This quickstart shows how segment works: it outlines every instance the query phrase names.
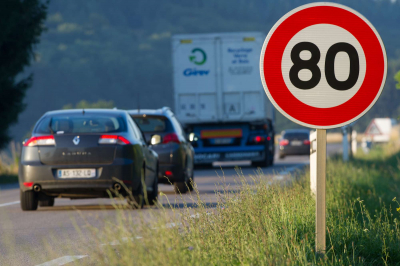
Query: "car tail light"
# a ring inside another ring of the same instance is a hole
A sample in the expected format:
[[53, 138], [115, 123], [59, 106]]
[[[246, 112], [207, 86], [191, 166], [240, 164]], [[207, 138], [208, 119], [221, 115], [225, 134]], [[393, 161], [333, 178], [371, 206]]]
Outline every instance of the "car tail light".
[[269, 137], [268, 135], [267, 140], [270, 141], [271, 139], [270, 135]]
[[289, 140], [286, 139], [282, 139], [279, 143], [280, 146], [285, 146], [289, 144]]
[[33, 186], [33, 182], [23, 182], [23, 185], [27, 187], [32, 187]]
[[42, 136], [32, 137], [23, 144], [25, 146], [31, 146], [29, 147], [36, 146], [54, 146], [55, 144], [55, 140], [53, 135], [48, 135], [50, 136]]
[[257, 136], [253, 137], [253, 142], [258, 143], [266, 142], [265, 141], [265, 137], [261, 136]]
[[173, 176], [173, 175], [172, 171], [167, 170], [166, 172], [165, 170], [165, 176], [169, 177]]
[[303, 144], [308, 145], [310, 144], [310, 140], [305, 140], [304, 139]]
[[101, 135], [98, 142], [100, 144], [116, 144], [123, 145], [130, 144], [130, 142], [128, 140], [121, 136], [115, 135]]
[[180, 143], [179, 139], [176, 133], [171, 133], [166, 135], [165, 135], [163, 139], [163, 144], [169, 143], [171, 142]]

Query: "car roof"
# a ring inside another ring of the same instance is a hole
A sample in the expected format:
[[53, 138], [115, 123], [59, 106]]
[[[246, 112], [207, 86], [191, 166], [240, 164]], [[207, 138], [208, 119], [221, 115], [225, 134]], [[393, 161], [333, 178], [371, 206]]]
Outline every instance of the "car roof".
[[153, 115], [168, 116], [173, 114], [169, 107], [162, 107], [164, 108], [156, 109], [137, 109], [127, 110], [127, 112], [131, 115], [142, 115], [144, 114], [149, 115]]
[[118, 114], [122, 115], [128, 113], [124, 110], [112, 109], [66, 109], [64, 110], [58, 110], [50, 111], [45, 113], [45, 116], [50, 115], [69, 114], [80, 114], [78, 113], [84, 114], [82, 113], [89, 114], [114, 114], [118, 115]]

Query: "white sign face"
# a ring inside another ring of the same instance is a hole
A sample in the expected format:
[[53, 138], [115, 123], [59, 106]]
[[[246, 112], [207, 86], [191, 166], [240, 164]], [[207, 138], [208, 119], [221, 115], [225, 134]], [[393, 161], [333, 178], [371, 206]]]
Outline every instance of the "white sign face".
[[313, 128], [325, 129], [343, 126], [352, 122], [360, 117], [370, 109], [379, 97], [383, 88], [386, 77], [386, 70], [387, 66], [386, 53], [381, 39], [374, 27], [361, 15], [355, 11], [345, 6], [332, 3], [313, 3], [294, 9], [279, 20], [271, 30], [265, 40], [260, 59], [260, 73], [264, 88], [270, 100], [281, 113], [296, 123]]

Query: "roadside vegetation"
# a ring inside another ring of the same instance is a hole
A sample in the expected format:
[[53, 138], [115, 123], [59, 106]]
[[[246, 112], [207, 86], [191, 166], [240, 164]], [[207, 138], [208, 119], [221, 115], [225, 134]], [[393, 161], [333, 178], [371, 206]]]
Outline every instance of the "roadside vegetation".
[[21, 147], [21, 145], [12, 141], [11, 141], [8, 147], [8, 149], [4, 149], [0, 154], [0, 185], [2, 184], [17, 183], [18, 181], [18, 167], [20, 155]]
[[[290, 181], [284, 181], [285, 185], [281, 183], [273, 183], [271, 177], [265, 176], [260, 172], [254, 176], [254, 184], [246, 184], [238, 168], [238, 182], [243, 182], [243, 190], [234, 193], [224, 186], [222, 175], [217, 194], [219, 200], [214, 205], [206, 204], [200, 200], [199, 195], [193, 194], [193, 202], [188, 202], [184, 208], [178, 208], [172, 203], [159, 206], [163, 211], [144, 210], [133, 213], [124, 211], [125, 207], [116, 205], [118, 222], [108, 223], [105, 229], [91, 228], [93, 235], [99, 244], [90, 257], [96, 265], [288, 265], [400, 265], [400, 204], [400, 154], [398, 144], [375, 148], [367, 155], [358, 153], [355, 159], [345, 164], [338, 158], [329, 159], [327, 166], [327, 251], [325, 257], [316, 257], [314, 252], [315, 202], [310, 193], [308, 171], [292, 176]], [[142, 218], [140, 223], [136, 222], [138, 215]]]

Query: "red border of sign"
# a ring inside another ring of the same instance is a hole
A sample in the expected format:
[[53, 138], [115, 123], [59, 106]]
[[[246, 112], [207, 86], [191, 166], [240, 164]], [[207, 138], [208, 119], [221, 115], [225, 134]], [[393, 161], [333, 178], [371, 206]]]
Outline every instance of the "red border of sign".
[[[387, 66], [386, 51], [379, 35], [373, 26], [361, 15], [355, 11], [345, 6], [331, 3], [315, 3], [306, 5], [293, 10], [280, 19], [271, 30], [264, 43], [260, 59], [260, 72], [265, 91], [275, 107], [291, 120], [299, 124], [310, 127], [324, 129], [339, 127], [350, 123], [359, 118], [369, 110], [380, 96], [386, 79], [386, 70]], [[309, 26], [322, 23], [336, 25], [347, 30], [358, 40], [364, 51], [367, 66], [364, 81], [357, 93], [345, 103], [331, 108], [319, 108], [310, 106], [300, 101], [290, 92], [285, 83], [281, 71], [281, 65], [283, 53], [288, 43], [296, 33]]]

